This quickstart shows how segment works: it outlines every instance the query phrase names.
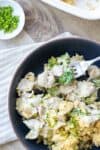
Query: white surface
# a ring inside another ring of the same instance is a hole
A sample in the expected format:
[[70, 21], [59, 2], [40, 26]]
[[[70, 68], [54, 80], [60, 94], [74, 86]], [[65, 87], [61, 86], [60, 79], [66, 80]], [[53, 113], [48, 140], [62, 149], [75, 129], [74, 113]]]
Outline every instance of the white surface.
[[80, 0], [80, 4], [79, 6], [73, 6], [65, 3], [60, 0], [40, 0], [43, 2], [50, 5], [51, 6], [52, 6], [61, 10], [67, 13], [69, 13], [73, 15], [77, 16], [81, 18], [91, 20], [95, 20], [100, 19], [100, 0], [98, 3], [98, 8], [97, 6], [94, 10], [90, 10], [85, 8], [86, 6], [85, 7], [81, 1], [82, 1], [84, 0]]
[[[0, 50], [0, 87], [3, 87], [0, 90], [0, 144], [3, 144], [10, 141], [16, 140], [17, 138], [12, 128], [11, 123], [9, 118], [8, 107], [8, 94], [10, 83], [11, 80], [14, 72], [19, 65], [23, 58], [27, 56], [27, 54], [34, 50], [43, 43], [35, 43], [28, 45], [14, 48], [10, 49], [4, 49]], [[55, 38], [54, 38], [51, 40], [55, 39], [60, 38], [73, 36], [70, 33], [66, 32], [60, 35]]]
[[19, 21], [18, 26], [13, 32], [9, 33], [4, 33], [4, 32], [0, 30], [0, 39], [5, 40], [7, 40], [13, 38], [19, 34], [22, 30], [24, 26], [25, 22], [25, 16], [23, 8], [15, 1], [11, 0], [0, 0], [0, 7], [7, 6], [11, 6], [14, 10], [13, 15], [18, 16], [19, 16]]

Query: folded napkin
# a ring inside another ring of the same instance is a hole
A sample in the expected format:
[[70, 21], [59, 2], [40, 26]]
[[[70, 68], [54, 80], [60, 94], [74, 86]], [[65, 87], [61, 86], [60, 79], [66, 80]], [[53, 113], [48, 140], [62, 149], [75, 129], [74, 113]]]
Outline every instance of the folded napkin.
[[[26, 55], [32, 51], [34, 51], [35, 48], [43, 44], [44, 43], [35, 43], [27, 45], [26, 45], [14, 48], [8, 49], [4, 49], [0, 50], [0, 144], [4, 144], [8, 142], [16, 140], [17, 138], [12, 128], [11, 123], [9, 118], [8, 107], [8, 94], [9, 84], [12, 77], [13, 72], [15, 71], [17, 66], [22, 60]], [[52, 40], [55, 39], [66, 37], [68, 37], [73, 36], [68, 32], [66, 32], [62, 34], [52, 39]]]

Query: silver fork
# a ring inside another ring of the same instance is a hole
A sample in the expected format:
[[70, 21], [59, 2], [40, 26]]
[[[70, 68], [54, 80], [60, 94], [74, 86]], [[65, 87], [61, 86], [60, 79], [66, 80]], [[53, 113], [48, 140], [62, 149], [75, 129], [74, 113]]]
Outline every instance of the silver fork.
[[70, 63], [70, 67], [74, 70], [74, 77], [77, 78], [82, 77], [80, 76], [85, 75], [85, 73], [91, 64], [95, 63], [96, 61], [100, 61], [100, 56], [98, 57], [97, 57], [94, 59], [86, 61], [77, 61], [71, 64]]

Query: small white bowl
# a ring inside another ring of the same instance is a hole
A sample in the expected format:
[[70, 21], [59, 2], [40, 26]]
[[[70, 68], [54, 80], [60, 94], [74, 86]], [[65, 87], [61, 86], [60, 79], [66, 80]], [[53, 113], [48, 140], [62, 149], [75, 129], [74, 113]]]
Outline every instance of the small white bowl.
[[13, 9], [14, 10], [13, 15], [18, 16], [19, 16], [19, 21], [18, 26], [13, 32], [9, 33], [4, 33], [4, 31], [2, 30], [0, 30], [0, 39], [2, 40], [6, 40], [11, 39], [15, 37], [23, 30], [25, 22], [25, 14], [23, 8], [19, 5], [20, 4], [13, 0], [0, 0], [0, 7], [5, 6], [11, 6]]

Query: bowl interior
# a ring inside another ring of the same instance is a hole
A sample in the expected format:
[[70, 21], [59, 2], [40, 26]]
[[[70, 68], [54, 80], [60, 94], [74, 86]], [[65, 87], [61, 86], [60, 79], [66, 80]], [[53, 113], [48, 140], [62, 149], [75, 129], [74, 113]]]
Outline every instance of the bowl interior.
[[24, 26], [25, 22], [25, 16], [23, 8], [15, 1], [11, 0], [0, 0], [0, 7], [11, 6], [13, 9], [14, 10], [13, 15], [15, 16], [19, 16], [19, 22], [18, 26], [13, 32], [9, 33], [4, 33], [4, 31], [2, 30], [0, 30], [0, 39], [5, 40], [10, 39], [18, 35], [22, 30]]
[[[40, 73], [43, 69], [43, 64], [47, 62], [48, 58], [52, 56], [58, 56], [65, 53], [66, 52], [68, 52], [71, 56], [76, 54], [77, 53], [84, 56], [86, 60], [87, 59], [91, 59], [95, 57], [100, 56], [100, 45], [98, 44], [93, 43], [89, 41], [80, 39], [61, 39], [63, 40], [59, 40], [51, 42], [37, 49], [36, 51], [31, 53], [24, 61], [20, 66], [15, 74], [10, 88], [9, 97], [9, 110], [12, 123], [15, 131], [18, 136], [24, 145], [30, 150], [47, 150], [47, 147], [42, 144], [36, 144], [36, 141], [33, 141], [25, 140], [25, 136], [28, 131], [27, 127], [22, 123], [22, 119], [18, 114], [15, 109], [16, 107], [16, 87], [19, 81], [27, 72], [32, 71], [36, 74]], [[96, 150], [100, 150], [99, 148], [92, 147], [94, 148], [91, 149]], [[96, 65], [100, 67], [100, 62], [97, 62]]]

